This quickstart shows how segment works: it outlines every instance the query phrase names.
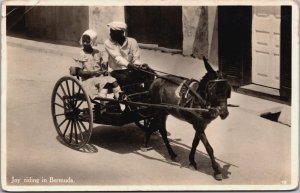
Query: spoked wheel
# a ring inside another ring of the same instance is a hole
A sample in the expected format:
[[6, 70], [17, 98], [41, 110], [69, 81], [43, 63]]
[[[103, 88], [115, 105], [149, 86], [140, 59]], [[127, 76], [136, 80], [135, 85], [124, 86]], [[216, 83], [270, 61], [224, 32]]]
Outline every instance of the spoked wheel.
[[56, 128], [57, 132], [59, 136], [68, 146], [72, 148], [79, 149], [88, 143], [92, 133], [93, 123], [93, 113], [90, 98], [80, 82], [75, 78], [69, 76], [65, 76], [58, 80], [52, 92], [51, 107], [54, 124]]

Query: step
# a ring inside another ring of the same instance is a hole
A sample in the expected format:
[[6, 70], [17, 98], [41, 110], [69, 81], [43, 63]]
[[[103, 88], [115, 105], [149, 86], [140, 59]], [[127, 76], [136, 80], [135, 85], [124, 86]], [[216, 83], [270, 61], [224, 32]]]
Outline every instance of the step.
[[236, 92], [248, 95], [250, 96], [254, 96], [260, 98], [269, 100], [283, 104], [291, 105], [289, 101], [285, 101], [280, 98], [280, 93], [279, 89], [267, 87], [265, 86], [254, 84], [247, 84], [249, 85], [242, 86], [237, 89]]

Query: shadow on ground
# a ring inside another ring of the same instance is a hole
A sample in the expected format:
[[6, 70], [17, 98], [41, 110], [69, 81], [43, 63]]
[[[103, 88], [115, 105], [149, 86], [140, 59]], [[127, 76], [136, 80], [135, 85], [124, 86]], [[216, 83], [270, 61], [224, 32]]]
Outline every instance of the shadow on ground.
[[89, 143], [83, 146], [82, 148], [78, 149], [74, 148], [70, 146], [65, 142], [64, 142], [60, 136], [57, 136], [56, 139], [57, 141], [63, 145], [64, 145], [76, 151], [79, 151], [83, 153], [97, 153], [98, 151], [97, 147], [96, 147], [93, 145]]
[[[94, 128], [92, 136], [90, 140], [90, 146], [97, 146], [106, 149], [110, 151], [122, 154], [134, 153], [148, 159], [158, 161], [176, 166], [187, 168], [194, 170], [189, 164], [188, 156], [190, 152], [191, 147], [179, 142], [181, 139], [172, 139], [172, 136], [169, 137], [170, 142], [173, 149], [178, 156], [178, 162], [173, 162], [170, 158], [162, 139], [159, 135], [152, 135], [150, 142], [151, 147], [150, 151], [155, 151], [162, 155], [162, 159], [150, 156], [140, 150], [143, 140], [144, 135], [143, 131], [138, 128], [135, 125], [131, 124], [122, 127], [106, 126], [99, 126]], [[197, 171], [204, 173], [213, 177], [214, 172], [211, 166], [211, 161], [208, 155], [198, 150], [195, 155], [195, 160], [198, 167]], [[228, 163], [224, 161], [217, 159], [217, 162], [221, 162], [224, 164], [221, 168], [220, 163], [219, 165], [220, 171], [221, 169], [223, 179], [227, 179], [231, 173], [229, 169], [233, 164]]]

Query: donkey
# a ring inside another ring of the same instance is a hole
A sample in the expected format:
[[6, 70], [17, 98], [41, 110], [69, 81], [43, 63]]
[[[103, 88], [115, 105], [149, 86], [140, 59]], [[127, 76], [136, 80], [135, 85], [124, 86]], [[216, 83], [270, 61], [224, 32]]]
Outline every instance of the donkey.
[[[178, 108], [154, 109], [155, 113], [149, 130], [146, 130], [144, 139], [143, 150], [148, 149], [147, 148], [151, 133], [159, 129], [159, 131], [165, 144], [169, 154], [174, 162], [177, 156], [170, 145], [167, 137], [166, 122], [167, 115], [172, 115], [193, 125], [195, 131], [195, 135], [192, 143], [192, 147], [189, 156], [190, 165], [196, 169], [197, 169], [197, 165], [194, 159], [197, 146], [201, 139], [211, 160], [213, 171], [214, 169], [214, 176], [216, 180], [222, 180], [222, 176], [214, 156], [214, 152], [205, 134], [205, 129], [210, 122], [219, 116], [221, 119], [225, 119], [229, 114], [227, 107], [227, 100], [230, 96], [231, 88], [228, 82], [222, 78], [222, 74], [212, 68], [205, 57], [203, 57], [205, 67], [207, 72], [200, 81], [194, 80], [188, 80], [184, 78], [173, 75], [158, 76], [151, 85], [149, 89], [150, 97], [153, 104], [164, 104], [182, 107]], [[189, 87], [187, 81], [191, 83]]]

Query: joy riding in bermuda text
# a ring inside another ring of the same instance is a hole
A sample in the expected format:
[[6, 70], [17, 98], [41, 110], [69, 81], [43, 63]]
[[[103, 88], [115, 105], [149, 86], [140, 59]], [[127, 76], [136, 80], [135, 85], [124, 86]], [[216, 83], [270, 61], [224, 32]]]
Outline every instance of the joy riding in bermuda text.
[[23, 178], [19, 178], [12, 176], [10, 182], [10, 184], [16, 184], [14, 185], [21, 184], [50, 184], [48, 183], [57, 184], [61, 183], [64, 184], [70, 184], [75, 183], [75, 180], [70, 177], [63, 178], [51, 177], [38, 177], [40, 178], [35, 177], [31, 177], [31, 176]]

